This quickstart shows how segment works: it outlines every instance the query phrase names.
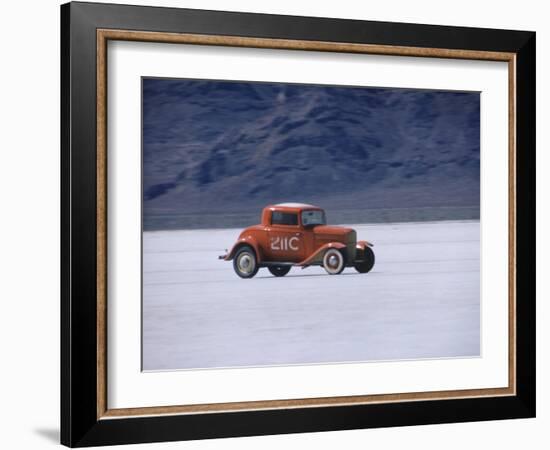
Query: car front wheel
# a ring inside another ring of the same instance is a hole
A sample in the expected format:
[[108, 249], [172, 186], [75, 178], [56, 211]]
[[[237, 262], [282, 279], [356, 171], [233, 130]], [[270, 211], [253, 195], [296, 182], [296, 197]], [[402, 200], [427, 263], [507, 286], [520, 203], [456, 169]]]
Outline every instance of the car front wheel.
[[286, 275], [290, 270], [292, 266], [269, 266], [268, 269], [271, 274], [277, 277], [282, 277]]
[[332, 248], [325, 252], [323, 259], [323, 266], [327, 272], [331, 275], [339, 274], [343, 271], [345, 266], [344, 261], [344, 255], [338, 249]]
[[375, 262], [375, 257], [374, 253], [370, 247], [365, 247], [363, 256], [362, 260], [354, 264], [355, 269], [360, 273], [366, 273], [370, 271], [373, 267]]
[[233, 260], [233, 266], [236, 273], [239, 277], [244, 278], [251, 278], [255, 276], [259, 269], [255, 252], [251, 247], [247, 246], [243, 246], [237, 250]]

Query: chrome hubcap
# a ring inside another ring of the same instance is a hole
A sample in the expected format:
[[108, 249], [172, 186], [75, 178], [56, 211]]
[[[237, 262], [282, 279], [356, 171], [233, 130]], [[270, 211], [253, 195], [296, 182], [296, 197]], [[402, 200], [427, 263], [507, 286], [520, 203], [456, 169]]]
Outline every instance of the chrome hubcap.
[[244, 254], [240, 255], [238, 262], [238, 266], [241, 271], [245, 273], [251, 273], [253, 270], [254, 265], [253, 260], [250, 254], [244, 253]]
[[339, 251], [334, 249], [329, 249], [325, 255], [323, 262], [323, 264], [327, 272], [331, 274], [335, 274], [340, 273], [343, 266], [343, 258]]

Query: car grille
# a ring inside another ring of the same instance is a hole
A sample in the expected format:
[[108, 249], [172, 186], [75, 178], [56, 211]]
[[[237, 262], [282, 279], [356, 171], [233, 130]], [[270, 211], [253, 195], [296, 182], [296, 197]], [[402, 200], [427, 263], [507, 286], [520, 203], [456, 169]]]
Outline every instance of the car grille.
[[347, 255], [347, 262], [349, 263], [353, 262], [356, 258], [356, 231], [352, 230], [347, 236], [347, 241], [346, 245]]

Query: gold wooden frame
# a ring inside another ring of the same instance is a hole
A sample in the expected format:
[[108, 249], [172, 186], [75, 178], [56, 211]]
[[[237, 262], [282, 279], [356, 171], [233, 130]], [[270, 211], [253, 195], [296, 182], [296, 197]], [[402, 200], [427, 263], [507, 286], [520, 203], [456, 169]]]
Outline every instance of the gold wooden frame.
[[[231, 36], [186, 34], [104, 29], [97, 29], [97, 354], [97, 420], [134, 416], [209, 413], [270, 409], [280, 409], [429, 400], [438, 400], [483, 397], [516, 396], [516, 223], [516, 149], [515, 144], [516, 114], [516, 57], [515, 53], [362, 44], [237, 37]], [[107, 257], [107, 113], [107, 44], [108, 40], [113, 40], [224, 46], [369, 54], [499, 61], [508, 62], [509, 84], [509, 202], [509, 213], [508, 236], [509, 245], [508, 348], [508, 387], [497, 388], [348, 396], [256, 401], [191, 405], [157, 406], [131, 408], [109, 409], [107, 403]]]

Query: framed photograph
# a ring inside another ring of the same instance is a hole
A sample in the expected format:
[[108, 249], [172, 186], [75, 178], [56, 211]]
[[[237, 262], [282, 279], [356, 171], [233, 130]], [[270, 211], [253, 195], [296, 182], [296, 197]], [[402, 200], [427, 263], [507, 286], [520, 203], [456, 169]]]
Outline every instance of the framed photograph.
[[535, 32], [85, 3], [71, 3], [61, 6], [61, 160], [62, 242], [61, 353], [61, 442], [70, 447], [535, 417]]

